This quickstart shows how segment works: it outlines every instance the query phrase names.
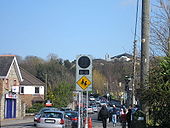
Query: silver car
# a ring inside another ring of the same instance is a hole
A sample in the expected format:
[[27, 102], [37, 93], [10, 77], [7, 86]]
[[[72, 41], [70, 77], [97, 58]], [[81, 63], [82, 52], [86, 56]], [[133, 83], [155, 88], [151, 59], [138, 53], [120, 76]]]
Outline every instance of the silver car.
[[98, 108], [97, 105], [93, 105], [92, 107], [94, 112], [98, 112]]
[[63, 111], [56, 111], [52, 110], [48, 110], [46, 111], [45, 111], [37, 121], [37, 123], [36, 127], [39, 128], [71, 128], [71, 123], [72, 123], [70, 118], [66, 115], [65, 114]]
[[42, 108], [36, 115], [35, 113], [34, 120], [34, 126], [36, 126], [38, 118], [39, 119], [41, 115], [42, 114], [46, 111], [49, 110], [59, 110], [57, 108], [51, 107], [46, 107]]

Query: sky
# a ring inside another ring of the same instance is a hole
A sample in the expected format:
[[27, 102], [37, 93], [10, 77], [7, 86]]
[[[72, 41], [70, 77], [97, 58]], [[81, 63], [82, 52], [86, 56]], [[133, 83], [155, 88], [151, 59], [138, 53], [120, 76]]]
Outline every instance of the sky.
[[0, 55], [8, 54], [12, 54], [17, 55], [24, 57], [29, 56], [36, 56], [41, 58], [46, 59], [49, 54], [56, 54], [60, 58], [71, 61], [75, 59], [77, 55], [84, 54], [93, 56], [93, 58], [104, 59], [105, 55], [109, 54], [110, 57], [124, 53], [132, 53], [133, 46], [134, 32], [135, 22], [136, 4], [136, 0], [0, 0]]

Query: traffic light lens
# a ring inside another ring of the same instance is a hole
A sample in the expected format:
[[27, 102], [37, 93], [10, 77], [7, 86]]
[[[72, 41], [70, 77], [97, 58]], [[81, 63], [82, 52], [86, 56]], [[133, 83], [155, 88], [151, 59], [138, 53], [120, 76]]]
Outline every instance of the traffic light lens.
[[90, 60], [87, 56], [83, 56], [79, 58], [78, 63], [78, 64], [81, 68], [85, 68], [89, 67], [90, 63]]

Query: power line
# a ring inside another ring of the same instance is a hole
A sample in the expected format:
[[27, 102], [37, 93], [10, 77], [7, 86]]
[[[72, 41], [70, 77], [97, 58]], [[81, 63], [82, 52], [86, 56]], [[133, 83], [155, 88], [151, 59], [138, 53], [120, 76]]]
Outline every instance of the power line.
[[137, 31], [138, 19], [139, 6], [139, 0], [137, 0], [136, 8], [136, 12], [135, 25], [135, 29], [134, 38], [134, 42], [136, 39]]

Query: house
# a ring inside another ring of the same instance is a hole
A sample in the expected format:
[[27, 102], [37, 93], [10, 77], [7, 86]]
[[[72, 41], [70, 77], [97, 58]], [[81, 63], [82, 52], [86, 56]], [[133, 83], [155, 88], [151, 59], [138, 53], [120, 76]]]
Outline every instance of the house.
[[44, 101], [44, 91], [45, 83], [38, 79], [34, 76], [22, 68], [20, 67], [21, 72], [23, 79], [23, 80], [20, 84], [20, 93], [19, 91], [21, 98], [22, 96], [22, 100], [26, 103], [26, 106], [27, 108], [32, 106], [32, 104], [37, 103], [43, 103]]
[[42, 102], [40, 103], [44, 102], [44, 87], [45, 83], [44, 83], [20, 67], [19, 66], [15, 55], [0, 55], [0, 119], [17, 118], [21, 118], [25, 116], [25, 111], [26, 107], [28, 107], [32, 106], [33, 103]]
[[24, 114], [24, 104], [21, 100], [21, 98], [18, 92], [19, 92], [19, 86], [20, 84], [23, 80], [20, 70], [18, 65], [17, 60], [15, 55], [0, 55], [0, 115], [1, 119], [14, 118], [21, 118]]
[[133, 56], [127, 53], [124, 53], [113, 57], [111, 57], [111, 61], [115, 62], [120, 61], [118, 62], [122, 61], [120, 62], [124, 61], [122, 62], [132, 61], [133, 60]]

